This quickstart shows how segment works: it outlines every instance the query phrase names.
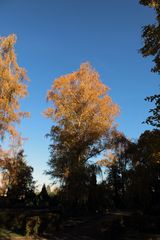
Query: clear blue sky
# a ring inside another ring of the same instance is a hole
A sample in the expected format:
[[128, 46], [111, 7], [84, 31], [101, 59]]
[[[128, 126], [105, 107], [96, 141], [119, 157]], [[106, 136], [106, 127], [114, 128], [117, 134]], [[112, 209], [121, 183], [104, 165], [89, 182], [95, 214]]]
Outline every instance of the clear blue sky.
[[20, 130], [23, 136], [29, 138], [25, 143], [25, 150], [27, 157], [28, 163], [34, 167], [34, 177], [41, 185], [45, 182], [49, 183], [49, 178], [43, 175], [43, 171], [47, 168], [49, 140], [44, 137], [49, 131], [52, 124], [51, 121], [43, 117], [42, 113], [48, 105], [46, 102], [46, 93], [55, 78], [78, 69], [80, 64], [88, 60], [99, 73], [103, 82], [111, 89], [109, 94], [113, 99], [121, 108], [121, 114], [117, 121], [119, 125], [118, 129], [122, 131], [129, 137], [135, 139], [146, 129], [150, 129], [148, 125], [141, 124], [148, 114], [150, 104], [144, 101], [144, 97], [154, 94], [158, 89], [158, 75], [151, 73], [150, 70], [152, 63], [150, 58], [145, 59], [138, 53], [138, 49], [142, 46], [141, 33], [141, 26], [154, 22], [154, 13], [151, 9], [142, 6], [138, 4], [138, 0], [123, 0], [119, 1], [99, 0], [0, 0], [0, 36], [6, 36], [14, 32], [17, 36], [16, 51], [19, 65], [25, 68], [31, 81], [29, 84], [29, 95], [26, 99], [22, 101], [22, 109], [31, 113], [30, 119], [23, 120], [21, 124]]

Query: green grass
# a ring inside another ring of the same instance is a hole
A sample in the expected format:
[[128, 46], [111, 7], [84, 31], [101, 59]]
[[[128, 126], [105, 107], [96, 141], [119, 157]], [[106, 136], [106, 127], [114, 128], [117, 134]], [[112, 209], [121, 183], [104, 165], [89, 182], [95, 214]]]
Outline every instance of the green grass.
[[8, 230], [0, 228], [0, 239], [10, 239], [10, 232]]

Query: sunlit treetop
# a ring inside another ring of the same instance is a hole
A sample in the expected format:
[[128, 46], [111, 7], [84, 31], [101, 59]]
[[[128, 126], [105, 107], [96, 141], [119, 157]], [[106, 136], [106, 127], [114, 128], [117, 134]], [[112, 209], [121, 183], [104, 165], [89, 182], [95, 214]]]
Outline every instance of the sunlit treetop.
[[117, 105], [113, 103], [111, 97], [108, 96], [108, 87], [104, 85], [101, 81], [98, 73], [93, 69], [89, 63], [81, 64], [80, 69], [70, 74], [65, 75], [60, 77], [54, 81], [50, 91], [48, 91], [47, 99], [53, 103], [53, 107], [47, 109], [45, 113], [47, 117], [51, 118], [55, 121], [59, 122], [60, 125], [67, 124], [69, 131], [74, 132], [81, 130], [86, 131], [92, 130], [95, 134], [101, 135], [106, 129], [110, 128], [113, 122], [115, 117], [118, 113], [119, 109]]
[[160, 3], [159, 0], [140, 0], [140, 4], [144, 4], [143, 5], [151, 7], [156, 8], [158, 7]]
[[0, 37], [0, 137], [3, 137], [7, 131], [11, 136], [16, 136], [18, 133], [14, 126], [15, 124], [20, 122], [21, 118], [28, 116], [30, 114], [27, 112], [22, 112], [20, 109], [20, 105], [19, 100], [27, 95], [27, 85], [24, 84], [24, 81], [28, 79], [26, 75], [26, 71], [18, 65], [16, 56], [14, 46], [16, 42], [16, 36], [13, 34], [6, 37]]

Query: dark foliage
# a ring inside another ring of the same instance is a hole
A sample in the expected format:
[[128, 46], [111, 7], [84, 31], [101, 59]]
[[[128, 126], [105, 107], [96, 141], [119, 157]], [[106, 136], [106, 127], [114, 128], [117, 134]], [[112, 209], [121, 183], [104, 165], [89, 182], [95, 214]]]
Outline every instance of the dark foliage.
[[[153, 1], [145, 0], [140, 0], [140, 4], [141, 4], [145, 6], [151, 7], [155, 10], [156, 16], [156, 23], [151, 25], [144, 26], [142, 32], [142, 37], [144, 44], [144, 45], [140, 50], [141, 53], [143, 57], [151, 56], [155, 56], [154, 57], [153, 61], [155, 65], [154, 66], [151, 70], [153, 72], [160, 73], [160, 4], [159, 0], [151, 0]], [[150, 102], [154, 102], [155, 103], [155, 107], [149, 111], [152, 115], [151, 115], [147, 118], [145, 122], [155, 127], [160, 128], [160, 94], [156, 94], [154, 95], [146, 98], [145, 100]]]

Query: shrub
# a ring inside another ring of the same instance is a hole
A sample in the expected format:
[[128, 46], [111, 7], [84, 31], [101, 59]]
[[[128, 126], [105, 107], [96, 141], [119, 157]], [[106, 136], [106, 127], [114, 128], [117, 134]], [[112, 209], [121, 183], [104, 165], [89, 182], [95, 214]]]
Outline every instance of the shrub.
[[38, 235], [40, 226], [41, 225], [41, 221], [39, 216], [34, 216], [32, 217], [28, 217], [26, 220], [26, 234], [27, 236], [34, 235]]

